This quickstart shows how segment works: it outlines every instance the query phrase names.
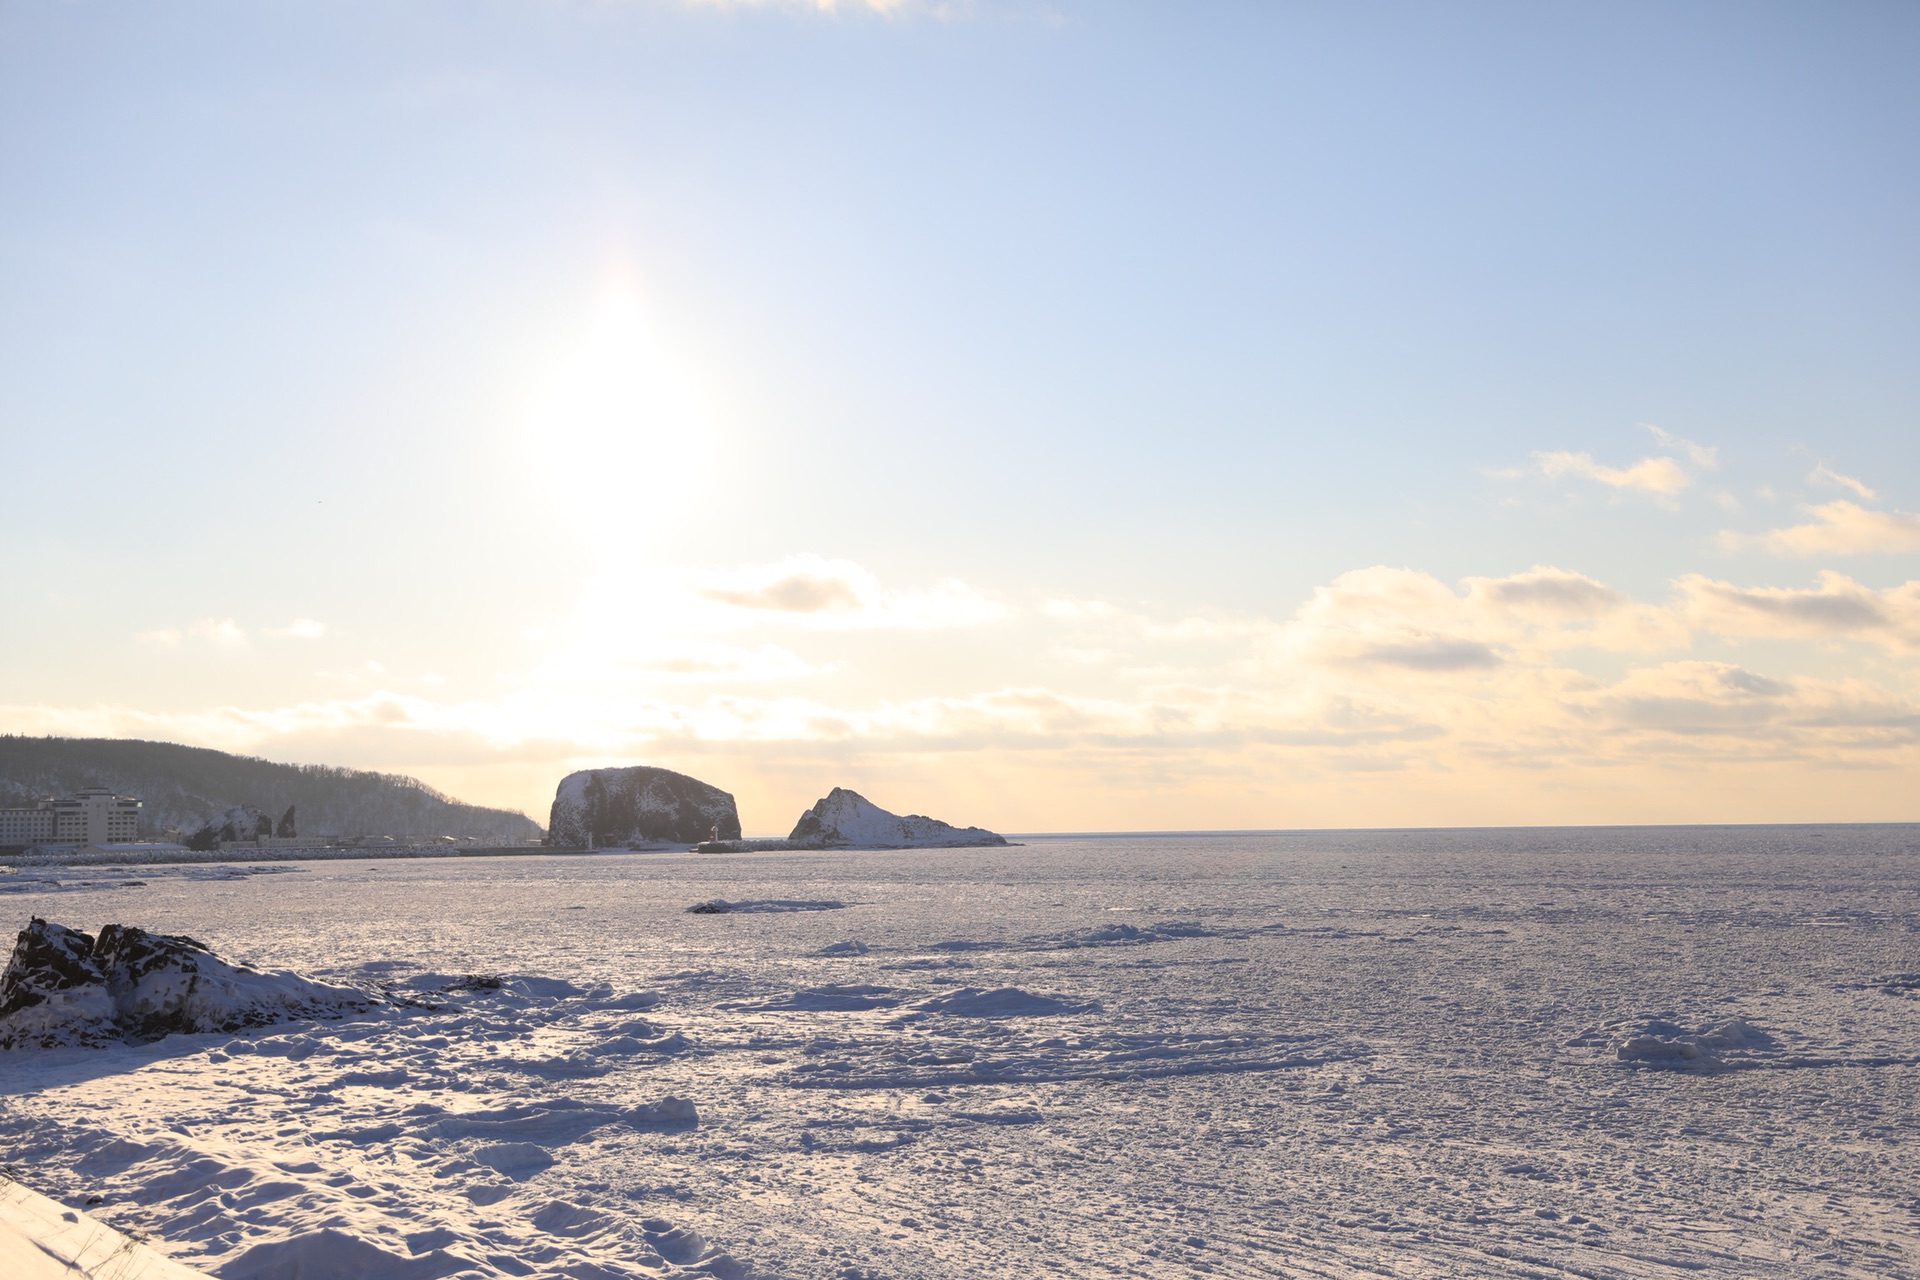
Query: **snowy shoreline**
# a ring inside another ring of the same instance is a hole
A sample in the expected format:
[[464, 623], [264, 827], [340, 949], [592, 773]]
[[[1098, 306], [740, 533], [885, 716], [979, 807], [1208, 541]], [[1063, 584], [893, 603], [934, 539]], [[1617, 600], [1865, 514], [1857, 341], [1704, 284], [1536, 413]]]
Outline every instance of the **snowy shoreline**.
[[[333, 847], [325, 846], [194, 851], [186, 850], [116, 852], [109, 848], [84, 853], [23, 856], [0, 858], [0, 865], [31, 869], [73, 867], [151, 866], [238, 863], [511, 857], [582, 856], [590, 851], [530, 846], [471, 847], [422, 845], [414, 846]], [[620, 849], [600, 852], [625, 854], [633, 851]]]

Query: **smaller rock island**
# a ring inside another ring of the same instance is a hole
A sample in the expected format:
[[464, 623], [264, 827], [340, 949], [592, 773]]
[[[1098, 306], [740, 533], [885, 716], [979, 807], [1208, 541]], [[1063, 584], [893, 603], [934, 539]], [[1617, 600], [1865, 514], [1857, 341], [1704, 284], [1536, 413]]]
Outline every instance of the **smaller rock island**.
[[877, 850], [1006, 846], [1009, 842], [997, 833], [978, 827], [959, 827], [922, 815], [899, 815], [883, 809], [851, 789], [837, 787], [803, 814], [786, 839], [710, 839], [694, 846], [695, 852], [712, 853], [858, 849]]
[[1008, 842], [996, 833], [977, 827], [959, 827], [922, 815], [901, 816], [883, 809], [850, 789], [836, 787], [801, 816], [786, 843], [795, 848], [861, 848], [886, 849], [1003, 846]]

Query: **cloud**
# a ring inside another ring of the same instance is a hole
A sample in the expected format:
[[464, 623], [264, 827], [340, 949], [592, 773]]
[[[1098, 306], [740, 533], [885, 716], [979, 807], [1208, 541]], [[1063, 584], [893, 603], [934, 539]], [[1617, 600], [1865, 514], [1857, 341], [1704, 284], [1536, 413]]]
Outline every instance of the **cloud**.
[[209, 618], [200, 620], [184, 628], [164, 628], [138, 633], [136, 638], [145, 642], [175, 647], [187, 639], [199, 640], [219, 646], [232, 647], [244, 644], [247, 638], [246, 632], [230, 618], [218, 619]]
[[975, 625], [1005, 616], [1005, 606], [956, 579], [947, 579], [927, 588], [899, 590], [883, 588], [876, 575], [854, 562], [806, 554], [769, 564], [703, 575], [694, 587], [701, 600], [728, 607], [746, 618], [824, 629], [879, 628], [925, 629]]
[[1851, 491], [1862, 500], [1873, 501], [1877, 496], [1874, 490], [1858, 479], [1831, 469], [1824, 463], [1818, 463], [1807, 476], [1808, 483], [1844, 488]]
[[1450, 672], [1485, 669], [1497, 666], [1504, 660], [1494, 646], [1471, 640], [1440, 636], [1429, 636], [1410, 640], [1373, 645], [1360, 650], [1356, 657], [1359, 661], [1381, 663], [1417, 671]]
[[1290, 658], [1382, 665], [1408, 671], [1439, 674], [1479, 672], [1508, 661], [1537, 662], [1557, 651], [1583, 647], [1620, 652], [1655, 650], [1685, 645], [1686, 629], [1668, 610], [1635, 602], [1589, 576], [1551, 566], [1537, 566], [1509, 576], [1465, 578], [1460, 591], [1423, 572], [1377, 566], [1344, 574], [1316, 592], [1288, 623], [1273, 630], [1275, 650]]
[[1569, 475], [1591, 480], [1614, 488], [1632, 490], [1663, 496], [1676, 495], [1694, 483], [1690, 474], [1670, 456], [1648, 456], [1622, 469], [1599, 463], [1587, 452], [1552, 451], [1535, 452], [1532, 456], [1541, 474], [1550, 479]]
[[1546, 566], [1535, 566], [1525, 572], [1502, 578], [1470, 578], [1466, 580], [1470, 596], [1501, 606], [1560, 616], [1589, 617], [1617, 607], [1626, 599], [1620, 593], [1585, 575]]
[[[1029, 823], [1232, 822], [1500, 820], [1652, 820], [1724, 817], [1705, 792], [1770, 804], [1783, 787], [1816, 803], [1835, 770], [1891, 769], [1888, 797], [1919, 768], [1920, 581], [1879, 591], [1830, 570], [1805, 586], [1743, 586], [1694, 573], [1675, 580], [1669, 597], [1644, 602], [1592, 576], [1550, 564], [1450, 581], [1413, 568], [1376, 565], [1337, 575], [1279, 616], [1162, 614], [1062, 595], [1017, 612], [964, 584], [893, 588], [851, 561], [799, 556], [724, 572], [672, 569], [606, 579], [546, 626], [536, 661], [486, 680], [472, 671], [431, 687], [368, 667], [352, 695], [162, 712], [110, 706], [0, 708], [9, 730], [155, 737], [289, 758], [403, 769], [467, 798], [541, 810], [556, 778], [575, 762], [654, 762], [693, 769], [743, 796], [779, 793], [761, 821], [790, 822], [789, 799], [867, 777], [920, 780], [878, 798], [976, 822], [1017, 801]], [[1745, 664], [1688, 648], [1718, 638], [1775, 640]], [[1847, 680], [1821, 679], [1840, 644], [1883, 648]], [[974, 779], [967, 805], [935, 808], [958, 778]], [[170, 643], [225, 635], [220, 620], [202, 620]], [[1614, 797], [1611, 806], [1553, 807], [1573, 793]], [[1002, 618], [990, 646], [968, 624]], [[1805, 808], [1753, 808], [1753, 815], [1819, 816]], [[1652, 789], [1676, 796], [1664, 810], [1642, 800]], [[1259, 809], [1255, 799], [1284, 793], [1290, 806]], [[1910, 813], [1890, 798], [1874, 813]]]
[[828, 669], [805, 660], [784, 647], [769, 643], [747, 646], [683, 636], [660, 637], [628, 631], [600, 633], [587, 630], [572, 641], [551, 650], [520, 681], [524, 686], [577, 692], [589, 696], [616, 698], [663, 684], [737, 684], [808, 678]]
[[1870, 509], [1845, 498], [1807, 508], [1812, 521], [1751, 536], [1724, 530], [1720, 536], [1721, 544], [1731, 551], [1755, 545], [1775, 555], [1801, 557], [1825, 554], [1905, 553], [1920, 550], [1920, 516]]
[[1695, 466], [1703, 470], [1715, 470], [1718, 465], [1717, 448], [1702, 445], [1669, 432], [1653, 424], [1642, 424], [1653, 436], [1660, 449], [1668, 454], [1683, 456]]
[[1865, 638], [1899, 652], [1920, 652], [1920, 579], [1877, 592], [1836, 571], [1821, 571], [1814, 589], [1762, 587], [1748, 589], [1693, 573], [1675, 581], [1685, 615], [1694, 627], [1724, 636], [1759, 637]]
[[282, 628], [267, 628], [262, 631], [263, 635], [275, 638], [308, 639], [317, 639], [325, 635], [326, 627], [320, 622], [306, 618], [298, 618]]
[[1142, 621], [1113, 604], [1103, 601], [1073, 597], [1057, 597], [1045, 601], [1041, 608], [1045, 617], [1070, 622], [1112, 622], [1121, 620]]
[[[1696, 443], [1651, 424], [1642, 424], [1652, 435], [1659, 451], [1622, 468], [1600, 463], [1589, 452], [1561, 450], [1534, 452], [1531, 456], [1535, 470], [1548, 480], [1569, 476], [1589, 480], [1615, 489], [1641, 492], [1661, 498], [1671, 498], [1694, 484], [1694, 471], [1711, 471], [1718, 467], [1717, 449]], [[1520, 473], [1511, 469], [1488, 473], [1501, 478], [1514, 478]]]
[[1774, 723], [1793, 686], [1724, 662], [1682, 661], [1632, 671], [1597, 700], [1621, 726], [1684, 735], [1749, 731]]

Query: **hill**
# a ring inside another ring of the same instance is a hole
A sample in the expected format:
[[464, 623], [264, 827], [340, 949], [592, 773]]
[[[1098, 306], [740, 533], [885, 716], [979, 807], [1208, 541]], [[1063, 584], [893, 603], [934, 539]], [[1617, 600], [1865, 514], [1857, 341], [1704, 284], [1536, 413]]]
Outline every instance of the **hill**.
[[190, 832], [215, 815], [245, 804], [275, 815], [295, 806], [299, 835], [312, 838], [365, 835], [424, 836], [470, 836], [490, 842], [515, 843], [539, 837], [540, 826], [522, 813], [463, 804], [410, 777], [327, 766], [284, 764], [207, 749], [149, 741], [0, 735], [0, 806], [26, 805], [48, 795], [64, 795], [86, 786], [104, 786], [142, 799], [141, 834], [156, 837], [170, 828]]

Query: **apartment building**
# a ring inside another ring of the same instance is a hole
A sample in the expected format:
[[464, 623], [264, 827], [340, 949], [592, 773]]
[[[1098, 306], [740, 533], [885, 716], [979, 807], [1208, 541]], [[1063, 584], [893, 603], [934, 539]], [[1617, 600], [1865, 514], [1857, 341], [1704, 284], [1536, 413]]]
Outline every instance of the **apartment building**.
[[66, 798], [44, 800], [33, 806], [0, 808], [0, 848], [23, 848], [38, 844], [104, 845], [136, 842], [141, 800], [118, 795], [108, 788], [86, 788]]

